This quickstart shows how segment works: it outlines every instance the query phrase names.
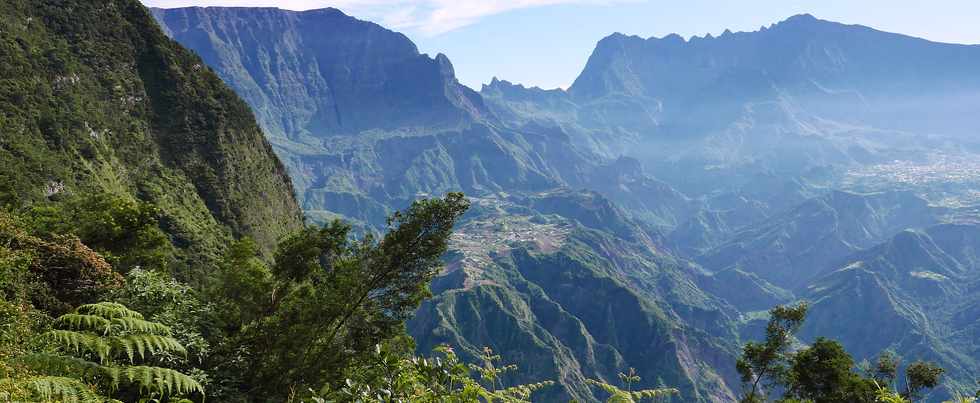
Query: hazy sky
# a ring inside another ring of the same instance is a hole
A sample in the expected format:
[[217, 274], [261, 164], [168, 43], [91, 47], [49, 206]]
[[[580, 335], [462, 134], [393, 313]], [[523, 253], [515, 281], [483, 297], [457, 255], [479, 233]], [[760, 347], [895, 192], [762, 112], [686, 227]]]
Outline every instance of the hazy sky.
[[678, 33], [685, 37], [710, 33], [716, 36], [727, 28], [733, 31], [752, 31], [798, 13], [810, 13], [821, 19], [866, 25], [882, 30], [907, 34], [945, 42], [980, 44], [980, 1], [976, 0], [278, 0], [141, 0], [148, 6], [168, 7], [199, 6], [270, 6], [298, 10], [327, 7], [336, 7], [353, 16], [375, 22], [408, 35], [425, 54], [445, 53], [452, 61], [461, 82], [477, 89], [494, 76], [527, 85], [548, 88], [568, 86], [580, 72], [597, 41], [610, 33], [619, 32], [647, 37]]

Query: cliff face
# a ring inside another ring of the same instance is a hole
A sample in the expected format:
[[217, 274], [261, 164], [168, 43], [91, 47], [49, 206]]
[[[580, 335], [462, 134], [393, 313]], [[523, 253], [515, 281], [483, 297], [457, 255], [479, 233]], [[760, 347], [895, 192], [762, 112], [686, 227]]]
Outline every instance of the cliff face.
[[454, 127], [479, 118], [485, 111], [481, 98], [474, 92], [456, 82], [452, 65], [444, 55], [433, 58], [419, 53], [416, 47], [407, 37], [374, 24], [354, 19], [335, 9], [326, 9], [298, 12], [269, 8], [183, 8], [179, 9], [154, 9], [153, 13], [173, 38], [197, 51], [205, 61], [250, 102], [269, 133], [275, 141], [314, 142], [319, 138], [343, 134], [352, 134], [371, 129], [390, 129], [411, 126], [434, 127]]
[[[717, 114], [709, 123], [724, 123], [724, 112], [735, 114], [745, 103], [789, 99], [795, 109], [827, 119], [866, 124], [893, 130], [924, 130], [963, 135], [979, 127], [980, 120], [958, 116], [967, 109], [959, 103], [964, 99], [977, 99], [980, 80], [975, 73], [980, 64], [980, 46], [935, 43], [917, 38], [878, 31], [867, 27], [824, 21], [809, 15], [797, 15], [770, 27], [753, 32], [725, 33], [718, 37], [684, 39], [676, 35], [649, 39], [615, 34], [600, 41], [582, 73], [570, 88], [569, 93], [581, 102], [590, 102], [609, 97], [631, 97], [653, 109], [658, 123], [669, 125], [692, 125], [704, 118], [703, 111]], [[943, 124], [933, 120], [939, 115], [953, 120]]]
[[283, 165], [276, 158], [245, 103], [193, 54], [166, 37], [139, 1], [16, 1], [0, 4], [0, 83], [0, 163], [5, 167], [0, 174], [0, 192], [13, 207], [63, 193], [112, 193], [151, 202], [162, 210], [161, 225], [177, 247], [187, 250], [190, 259], [215, 257], [229, 236], [252, 237], [268, 249], [280, 235], [299, 227], [303, 221]]
[[[194, 50], [252, 106], [274, 146], [288, 167], [303, 206], [309, 216], [319, 220], [342, 216], [375, 228], [383, 226], [386, 214], [403, 207], [420, 195], [460, 190], [474, 196], [498, 192], [536, 192], [561, 186], [588, 187], [592, 183], [610, 184], [609, 178], [617, 177], [619, 165], [608, 165], [561, 128], [508, 121], [487, 108], [481, 95], [458, 83], [451, 64], [443, 54], [433, 58], [419, 53], [413, 43], [401, 34], [349, 17], [334, 8], [301, 12], [264, 8], [186, 8], [152, 10], [170, 36]], [[674, 222], [680, 208], [649, 208], [660, 222]], [[641, 191], [670, 193], [669, 189], [645, 189], [657, 185], [649, 181]], [[625, 192], [625, 198], [643, 199], [643, 195]]]

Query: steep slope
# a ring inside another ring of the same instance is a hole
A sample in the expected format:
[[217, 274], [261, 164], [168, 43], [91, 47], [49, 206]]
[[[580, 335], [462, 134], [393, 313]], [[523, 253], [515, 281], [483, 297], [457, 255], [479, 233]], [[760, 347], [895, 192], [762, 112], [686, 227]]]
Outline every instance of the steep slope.
[[648, 107], [657, 106], [652, 119], [670, 125], [692, 125], [703, 128], [727, 124], [726, 115], [708, 121], [696, 122], [705, 111], [738, 113], [745, 103], [789, 97], [800, 111], [838, 121], [863, 124], [894, 130], [969, 133], [979, 127], [980, 119], [962, 116], [969, 108], [959, 103], [966, 99], [977, 99], [980, 79], [974, 72], [980, 65], [980, 47], [936, 43], [856, 25], [847, 25], [820, 20], [808, 15], [797, 15], [768, 28], [746, 33], [727, 32], [719, 37], [693, 38], [687, 42], [677, 35], [645, 39], [616, 34], [601, 40], [586, 66], [569, 91], [574, 98], [587, 102], [599, 102], [606, 97], [627, 97]]
[[68, 194], [109, 193], [148, 201], [162, 210], [161, 226], [187, 259], [215, 258], [230, 236], [253, 238], [265, 247], [271, 247], [279, 236], [301, 226], [301, 216], [287, 176], [246, 105], [191, 53], [166, 37], [143, 6], [134, 0], [88, 1], [15, 1], [0, 4], [0, 127], [0, 165], [0, 194], [4, 203], [16, 208], [31, 202]]
[[[484, 105], [483, 97], [457, 82], [448, 57], [420, 55], [414, 44], [403, 35], [330, 9], [299, 12], [261, 8], [209, 8], [155, 9], [154, 14], [172, 37], [194, 50], [250, 103], [289, 169], [306, 212], [315, 219], [341, 215], [377, 228], [383, 224], [386, 213], [401, 207], [422, 194], [437, 194], [450, 190], [461, 190], [474, 196], [499, 192], [537, 192], [560, 186], [623, 189], [610, 195], [616, 200], [634, 203], [639, 214], [653, 225], [672, 226], [685, 218], [684, 197], [668, 186], [645, 176], [638, 164], [622, 164], [585, 146], [559, 126], [504, 121]], [[670, 200], [664, 207], [645, 200], [653, 194]], [[633, 185], [617, 186], [626, 180]]]
[[[565, 176], [574, 177], [578, 173], [565, 169], [585, 160], [570, 148], [560, 131], [502, 131], [485, 121], [488, 113], [480, 96], [456, 81], [450, 61], [442, 54], [434, 58], [419, 54], [414, 44], [403, 35], [347, 16], [334, 8], [302, 12], [257, 8], [189, 8], [153, 11], [173, 37], [196, 51], [256, 109], [260, 120], [292, 174], [304, 208], [315, 218], [341, 215], [375, 226], [383, 225], [386, 214], [421, 195], [460, 189], [470, 194], [503, 190], [540, 190], [556, 186]], [[567, 164], [549, 164], [553, 159], [544, 153], [559, 153], [569, 160]]]
[[803, 334], [809, 337], [824, 334], [833, 334], [843, 342], [850, 352], [861, 358], [870, 357], [885, 349], [892, 349], [905, 357], [907, 362], [917, 359], [937, 360], [946, 369], [951, 380], [947, 385], [953, 387], [939, 394], [957, 390], [966, 390], [973, 386], [973, 377], [980, 369], [980, 349], [976, 335], [980, 325], [980, 261], [977, 254], [980, 249], [980, 228], [974, 224], [942, 224], [918, 231], [904, 231], [880, 245], [847, 258], [840, 268], [808, 284], [803, 297], [814, 303]]
[[456, 82], [452, 66], [443, 54], [433, 58], [420, 54], [414, 44], [403, 35], [373, 24], [351, 18], [336, 9], [327, 9], [293, 12], [272, 8], [214, 8], [153, 9], [153, 13], [174, 39], [194, 49], [240, 94], [250, 102], [270, 136], [278, 142], [285, 140], [303, 143], [330, 135], [353, 134], [372, 129], [390, 129], [411, 126], [430, 127], [434, 126], [455, 127], [478, 117], [486, 111], [479, 96]]
[[529, 89], [498, 80], [485, 87], [482, 92], [491, 110], [520, 121], [548, 121], [563, 127], [597, 152], [625, 154], [639, 159], [647, 170], [689, 196], [710, 195], [720, 190], [735, 191], [750, 185], [753, 177], [771, 174], [812, 184], [830, 179], [839, 180], [844, 173], [862, 166], [900, 161], [915, 161], [934, 152], [963, 153], [962, 146], [980, 127], [974, 106], [980, 96], [980, 46], [937, 43], [860, 26], [839, 24], [801, 14], [755, 32], [726, 33], [718, 37], [696, 37], [686, 40], [677, 35], [645, 39], [616, 33], [599, 41], [585, 68], [567, 92]]
[[865, 195], [839, 191], [834, 191], [824, 196], [812, 199], [785, 213], [750, 226], [734, 235], [729, 241], [702, 254], [697, 260], [709, 270], [717, 271], [734, 268], [754, 274], [784, 289], [793, 289], [831, 268], [845, 257], [862, 249], [870, 247], [904, 229], [924, 227], [939, 222], [944, 209], [931, 206], [924, 200], [908, 192], [890, 192]]
[[504, 355], [504, 360], [520, 364], [520, 372], [506, 382], [525, 382], [544, 379], [556, 379], [558, 386], [539, 395], [541, 401], [597, 401], [584, 379], [593, 378], [615, 381], [617, 373], [630, 366], [647, 375], [641, 386], [673, 385], [682, 390], [682, 401], [732, 401], [735, 389], [734, 358], [737, 337], [733, 324], [736, 313], [726, 302], [701, 291], [697, 284], [706, 274], [696, 267], [656, 251], [656, 242], [601, 196], [588, 192], [558, 191], [533, 195], [527, 198], [499, 197], [475, 199], [476, 210], [454, 236], [449, 268], [432, 286], [438, 295], [423, 306], [408, 326], [424, 351], [442, 342], [457, 346], [466, 357], [475, 357], [485, 345]]

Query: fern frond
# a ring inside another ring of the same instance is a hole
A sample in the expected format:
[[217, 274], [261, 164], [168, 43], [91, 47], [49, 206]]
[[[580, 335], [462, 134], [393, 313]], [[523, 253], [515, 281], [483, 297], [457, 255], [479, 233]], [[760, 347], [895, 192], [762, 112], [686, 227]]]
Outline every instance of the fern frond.
[[50, 376], [42, 376], [27, 381], [27, 386], [41, 401], [53, 401], [77, 403], [102, 403], [105, 399], [94, 392], [89, 386], [74, 378]]
[[608, 393], [615, 395], [620, 394], [622, 391], [617, 387], [608, 383], [597, 380], [591, 379], [587, 379], [586, 382], [597, 387], [598, 387]]
[[122, 304], [110, 302], [98, 302], [100, 303], [90, 304], [80, 306], [76, 309], [76, 313], [100, 316], [107, 319], [122, 318], [144, 319], [142, 314], [138, 312], [129, 309]]
[[598, 387], [611, 395], [607, 402], [635, 402], [647, 398], [658, 398], [668, 396], [679, 393], [677, 389], [671, 388], [653, 389], [649, 389], [637, 391], [625, 391], [613, 385], [598, 380], [590, 379], [586, 379], [587, 383]]
[[35, 371], [55, 376], [65, 376], [84, 377], [98, 375], [103, 373], [105, 367], [89, 361], [75, 357], [54, 354], [42, 353], [35, 353], [17, 357], [12, 361], [22, 365]]
[[166, 352], [186, 355], [186, 350], [181, 343], [171, 337], [152, 334], [132, 334], [130, 335], [114, 337], [109, 338], [109, 343], [114, 351], [124, 351], [130, 362], [134, 362], [137, 356], [141, 359], [145, 359], [147, 351], [151, 356], [162, 352]]
[[101, 361], [105, 362], [109, 355], [110, 347], [102, 338], [91, 334], [68, 330], [55, 329], [47, 332], [42, 336], [60, 347], [67, 350], [75, 352], [88, 352], [96, 354]]
[[639, 400], [645, 398], [657, 398], [669, 396], [675, 394], [679, 394], [679, 390], [672, 388], [662, 388], [658, 389], [649, 389], [637, 391], [629, 392], [635, 400]]
[[85, 330], [94, 331], [100, 333], [104, 333], [108, 331], [111, 322], [109, 320], [97, 315], [77, 314], [64, 314], [55, 321], [55, 325], [59, 327], [66, 328], [70, 330]]
[[142, 390], [168, 395], [182, 395], [196, 392], [204, 395], [204, 389], [197, 381], [192, 378], [177, 371], [165, 368], [142, 366], [133, 366], [120, 369], [121, 372], [130, 383], [134, 383]]
[[523, 401], [529, 399], [531, 395], [536, 391], [554, 384], [554, 381], [543, 381], [543, 382], [519, 385], [507, 388], [499, 392], [502, 396]]
[[166, 336], [170, 336], [172, 333], [170, 327], [159, 323], [147, 321], [142, 319], [134, 318], [113, 318], [110, 323], [113, 328], [129, 332], [135, 332], [148, 333]]

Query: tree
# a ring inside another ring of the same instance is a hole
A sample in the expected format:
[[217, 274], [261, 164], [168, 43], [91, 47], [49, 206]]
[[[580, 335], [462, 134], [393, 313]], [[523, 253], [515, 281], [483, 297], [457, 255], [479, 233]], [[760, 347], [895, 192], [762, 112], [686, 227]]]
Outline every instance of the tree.
[[25, 366], [40, 375], [19, 381], [40, 400], [101, 401], [101, 396], [121, 395], [134, 400], [140, 397], [169, 397], [204, 393], [203, 387], [193, 378], [172, 369], [144, 364], [154, 355], [164, 352], [182, 354], [186, 352], [183, 346], [173, 338], [168, 327], [158, 323], [144, 320], [141, 314], [116, 303], [103, 302], [78, 307], [74, 312], [60, 317], [55, 321], [55, 328], [43, 334], [41, 338], [54, 347], [51, 351], [30, 354], [15, 358], [16, 364]]
[[766, 400], [767, 392], [771, 387], [782, 383], [786, 375], [789, 360], [788, 353], [791, 346], [793, 336], [801, 327], [809, 307], [805, 301], [794, 306], [777, 306], [770, 311], [770, 317], [766, 330], [766, 339], [762, 342], [749, 342], [743, 347], [743, 351], [736, 364], [736, 368], [740, 375], [744, 386], [747, 390], [741, 399], [742, 402], [753, 402]]
[[448, 193], [445, 198], [420, 200], [404, 211], [393, 214], [388, 221], [388, 231], [380, 241], [369, 235], [359, 240], [352, 239], [350, 225], [337, 221], [319, 228], [307, 228], [283, 241], [275, 254], [275, 263], [270, 267], [256, 263], [245, 254], [234, 258], [248, 264], [246, 273], [222, 274], [228, 283], [219, 286], [219, 293], [241, 309], [227, 325], [233, 339], [223, 354], [247, 354], [241, 362], [242, 383], [251, 386], [250, 393], [269, 399], [282, 399], [285, 394], [297, 396], [328, 381], [337, 383], [343, 380], [343, 373], [358, 362], [368, 359], [377, 344], [404, 334], [404, 322], [430, 293], [427, 284], [438, 273], [454, 223], [468, 208], [469, 203], [461, 193]]
[[736, 366], [747, 389], [740, 402], [768, 402], [768, 393], [760, 393], [758, 385], [765, 380], [764, 390], [779, 386], [785, 391], [780, 403], [908, 403], [916, 398], [923, 389], [935, 387], [943, 370], [933, 363], [917, 362], [906, 368], [906, 392], [898, 393], [889, 386], [897, 376], [900, 359], [888, 351], [880, 354], [874, 367], [866, 362], [862, 365], [864, 376], [856, 370], [853, 359], [838, 341], [818, 337], [812, 345], [790, 352], [791, 337], [798, 331], [806, 316], [807, 304], [801, 303], [793, 307], [778, 306], [771, 310], [765, 341], [761, 343], [748, 342]]
[[892, 385], [897, 378], [899, 363], [900, 365], [900, 360], [892, 351], [884, 351], [877, 358], [873, 369], [868, 370], [869, 376], [877, 383], [881, 385]]
[[820, 337], [809, 347], [801, 350], [793, 355], [787, 381], [788, 386], [787, 395], [800, 399], [809, 400], [815, 403], [835, 403], [870, 402], [874, 400], [875, 389], [872, 382], [863, 378], [853, 371], [854, 363], [852, 358], [838, 342]]
[[934, 363], [917, 361], [906, 367], [906, 389], [902, 396], [913, 402], [920, 397], [922, 390], [928, 388], [933, 388], [938, 385], [939, 380], [944, 370]]

